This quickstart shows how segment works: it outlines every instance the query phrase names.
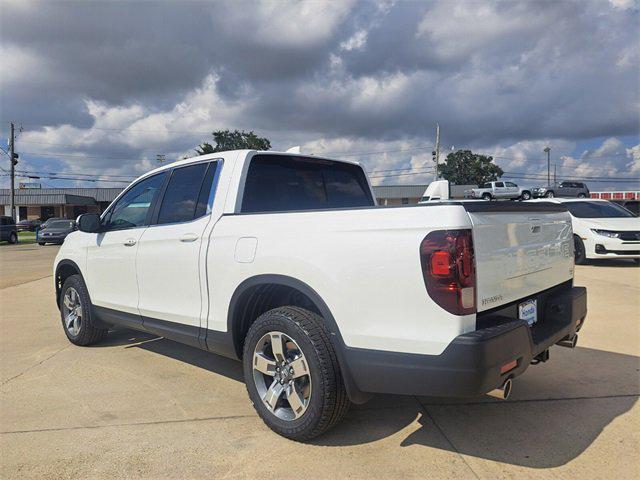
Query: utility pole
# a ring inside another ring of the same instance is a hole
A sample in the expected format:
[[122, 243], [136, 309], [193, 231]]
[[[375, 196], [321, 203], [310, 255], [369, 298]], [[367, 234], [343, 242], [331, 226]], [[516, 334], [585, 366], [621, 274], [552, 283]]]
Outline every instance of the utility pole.
[[557, 165], [558, 164], [554, 163], [554, 177], [553, 175], [554, 180], [554, 184], [557, 183], [557, 179], [556, 175], [557, 171]]
[[551, 185], [550, 178], [550, 154], [551, 148], [547, 146], [543, 151], [547, 153], [548, 174], [547, 175], [547, 186]]
[[435, 155], [435, 163], [436, 161], [435, 170], [435, 179], [437, 182], [438, 178], [438, 167], [439, 163], [440, 143], [440, 130], [439, 123], [436, 123], [436, 134]]
[[15, 164], [17, 163], [16, 159], [15, 150], [15, 138], [14, 125], [12, 121], [10, 124], [9, 148], [10, 168], [10, 215], [15, 222], [16, 218], [15, 211]]

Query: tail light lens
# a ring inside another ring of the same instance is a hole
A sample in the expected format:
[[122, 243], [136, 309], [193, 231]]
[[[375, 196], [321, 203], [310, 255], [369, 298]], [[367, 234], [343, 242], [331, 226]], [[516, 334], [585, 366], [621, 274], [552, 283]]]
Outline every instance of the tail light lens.
[[428, 294], [437, 304], [449, 312], [456, 315], [464, 315], [476, 313], [476, 281], [474, 251], [471, 230], [466, 228], [461, 230], [451, 230], [433, 231], [424, 238], [420, 246], [420, 256], [423, 276]]

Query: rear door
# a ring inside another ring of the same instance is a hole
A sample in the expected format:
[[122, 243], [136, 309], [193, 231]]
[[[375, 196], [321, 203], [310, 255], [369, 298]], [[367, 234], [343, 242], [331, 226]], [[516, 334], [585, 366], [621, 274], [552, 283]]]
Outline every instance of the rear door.
[[573, 241], [570, 216], [560, 205], [540, 207], [532, 203], [515, 206], [508, 204], [483, 211], [482, 207], [467, 206], [473, 226], [473, 239], [476, 258], [477, 278], [477, 295], [478, 311], [488, 310], [515, 300], [521, 299], [573, 278]]
[[507, 189], [505, 186], [504, 182], [495, 182], [494, 185], [494, 196], [497, 198], [504, 198], [509, 195], [508, 194]]
[[178, 167], [172, 171], [162, 198], [159, 202], [151, 225], [143, 234], [140, 241], [136, 263], [140, 295], [138, 305], [145, 329], [186, 343], [197, 344], [203, 301], [201, 287], [204, 283], [204, 259], [208, 242], [203, 237], [206, 227], [211, 220], [211, 209], [221, 161], [209, 161]]
[[515, 198], [519, 196], [519, 189], [518, 187], [515, 183], [511, 182], [505, 182], [506, 191], [507, 191], [509, 198]]

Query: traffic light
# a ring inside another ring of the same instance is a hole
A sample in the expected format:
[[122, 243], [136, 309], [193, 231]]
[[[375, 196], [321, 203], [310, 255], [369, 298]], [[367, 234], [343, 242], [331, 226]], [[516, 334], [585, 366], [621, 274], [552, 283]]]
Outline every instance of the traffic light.
[[13, 165], [16, 165], [18, 162], [19, 155], [16, 153], [13, 154], [13, 160], [12, 158]]
[[434, 151], [436, 150], [432, 151], [432, 161], [435, 163], [437, 160], [436, 155], [436, 151]]

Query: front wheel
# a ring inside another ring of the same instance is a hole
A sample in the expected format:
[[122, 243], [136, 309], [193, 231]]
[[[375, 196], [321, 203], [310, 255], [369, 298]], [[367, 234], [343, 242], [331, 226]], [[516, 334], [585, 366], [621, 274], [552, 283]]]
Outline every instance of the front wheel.
[[44, 246], [45, 244], [45, 242], [39, 242], [37, 243], [41, 246]]
[[545, 197], [550, 198], [554, 198], [555, 196], [554, 192], [552, 191], [548, 191], [545, 195]]
[[586, 198], [586, 194], [583, 193], [579, 193], [581, 194], [578, 194], [578, 198]]
[[18, 243], [18, 238], [16, 233], [15, 232], [11, 232], [8, 240], [10, 244], [14, 244]]
[[259, 317], [253, 324], [246, 335], [243, 353], [243, 367], [247, 391], [256, 411], [268, 427], [282, 436], [299, 441], [309, 440], [325, 432], [339, 422], [346, 414], [350, 404], [342, 378], [336, 355], [321, 316], [299, 307], [287, 306], [270, 310]]
[[582, 240], [578, 235], [574, 235], [574, 246], [575, 264], [580, 265], [584, 264], [586, 260], [586, 254], [584, 244]]
[[65, 281], [60, 294], [60, 309], [62, 325], [66, 335], [71, 343], [82, 346], [93, 344], [101, 340], [107, 335], [108, 329], [94, 328], [92, 321], [92, 309], [89, 294], [85, 284], [81, 276], [78, 274], [71, 276]]

